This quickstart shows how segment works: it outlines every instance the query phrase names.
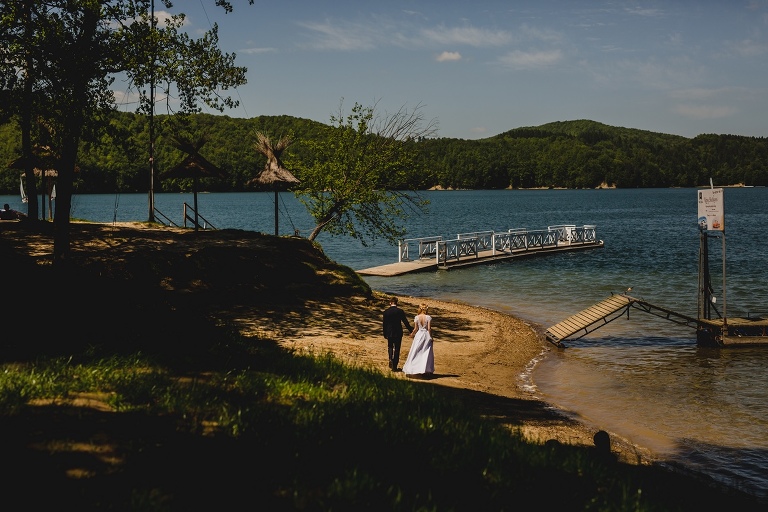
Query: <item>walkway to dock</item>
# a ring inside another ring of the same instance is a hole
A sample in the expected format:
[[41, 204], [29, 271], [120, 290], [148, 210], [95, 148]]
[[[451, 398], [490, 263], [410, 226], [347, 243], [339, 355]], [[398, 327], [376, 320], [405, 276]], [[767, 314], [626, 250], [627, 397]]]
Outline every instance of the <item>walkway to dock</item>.
[[459, 234], [456, 239], [446, 240], [439, 236], [400, 240], [398, 251], [398, 261], [394, 263], [358, 270], [357, 274], [388, 277], [417, 272], [444, 270], [482, 264], [486, 264], [518, 258], [558, 253], [569, 251], [602, 248], [604, 243], [596, 238], [596, 229], [594, 225], [586, 225], [578, 227], [574, 225], [559, 225], [540, 230], [511, 229], [506, 232], [485, 231]]
[[588, 308], [583, 310], [548, 328], [545, 332], [546, 339], [559, 347], [563, 347], [562, 342], [567, 339], [576, 340], [588, 334], [620, 317], [625, 313], [629, 314], [629, 308], [632, 307], [645, 312], [696, 329], [701, 322], [700, 320], [624, 294], [616, 294]]
[[617, 294], [583, 310], [548, 328], [545, 332], [546, 339], [561, 348], [565, 348], [563, 341], [579, 339], [625, 314], [629, 315], [629, 309], [632, 308], [696, 329], [697, 345], [715, 347], [768, 346], [768, 318], [760, 317], [739, 317], [710, 319], [693, 317], [623, 294]]
[[635, 299], [626, 295], [622, 294], [612, 296], [548, 328], [545, 333], [547, 339], [556, 345], [561, 346], [561, 342], [575, 334], [580, 333], [576, 339], [584, 336], [623, 315]]

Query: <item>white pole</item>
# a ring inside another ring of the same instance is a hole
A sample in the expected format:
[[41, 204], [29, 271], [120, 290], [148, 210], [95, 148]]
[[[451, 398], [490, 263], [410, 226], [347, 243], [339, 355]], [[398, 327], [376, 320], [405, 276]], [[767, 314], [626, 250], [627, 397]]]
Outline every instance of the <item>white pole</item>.
[[[725, 232], [723, 229], [722, 242], [722, 254], [723, 258], [722, 263], [722, 277], [723, 285], [722, 283], [723, 307], [723, 323], [724, 331], [727, 327], [726, 300], [726, 249]], [[726, 334], [727, 331], [723, 333]]]

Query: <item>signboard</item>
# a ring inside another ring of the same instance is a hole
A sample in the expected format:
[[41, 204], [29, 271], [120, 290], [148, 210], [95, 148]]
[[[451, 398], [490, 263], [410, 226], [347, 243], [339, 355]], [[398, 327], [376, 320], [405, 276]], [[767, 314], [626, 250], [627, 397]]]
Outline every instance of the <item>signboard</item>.
[[700, 189], [698, 192], [698, 222], [699, 228], [703, 231], [709, 230], [724, 231], [724, 209], [723, 188], [711, 188], [709, 189]]

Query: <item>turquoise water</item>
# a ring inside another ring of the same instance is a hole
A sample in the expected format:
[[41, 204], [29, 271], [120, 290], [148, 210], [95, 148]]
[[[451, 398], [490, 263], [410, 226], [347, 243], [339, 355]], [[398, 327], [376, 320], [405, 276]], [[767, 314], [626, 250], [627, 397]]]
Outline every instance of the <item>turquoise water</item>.
[[[690, 316], [697, 316], [698, 237], [696, 189], [625, 190], [433, 191], [423, 193], [431, 202], [429, 213], [408, 220], [408, 238], [440, 235], [453, 239], [459, 233], [517, 228], [539, 229], [558, 224], [597, 225], [597, 237], [605, 242], [605, 248], [456, 270], [385, 278], [365, 277], [372, 288], [386, 292], [460, 301], [513, 314], [543, 329], [611, 295], [632, 287], [631, 295]], [[768, 348], [709, 349], [696, 347], [694, 329], [632, 309], [629, 318], [622, 317], [560, 350], [548, 348], [531, 372], [509, 386], [524, 386], [534, 395], [575, 413], [582, 419], [732, 485], [768, 500]], [[712, 282], [721, 312], [724, 301], [728, 317], [768, 314], [768, 269], [763, 242], [768, 225], [768, 188], [729, 188], [725, 190], [725, 239], [713, 239], [710, 246]], [[214, 226], [275, 233], [274, 193], [198, 194], [198, 212]], [[102, 222], [144, 220], [148, 218], [147, 194], [75, 196], [71, 217]], [[366, 248], [353, 239], [320, 236], [318, 240], [331, 258], [356, 270], [397, 261], [397, 248], [379, 241]], [[315, 224], [290, 192], [278, 195], [278, 233], [307, 235]], [[192, 194], [156, 194], [156, 207], [175, 222], [182, 224], [183, 203], [193, 204]], [[24, 212], [18, 197], [4, 196], [0, 200]], [[726, 287], [723, 291], [722, 251], [726, 256]]]

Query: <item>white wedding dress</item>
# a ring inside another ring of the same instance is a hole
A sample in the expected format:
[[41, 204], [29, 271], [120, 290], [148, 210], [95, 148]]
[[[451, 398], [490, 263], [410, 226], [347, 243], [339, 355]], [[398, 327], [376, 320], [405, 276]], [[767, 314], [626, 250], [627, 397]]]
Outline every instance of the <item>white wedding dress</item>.
[[412, 344], [402, 370], [406, 375], [425, 374], [430, 374], [434, 373], [434, 360], [433, 341], [428, 328], [432, 318], [428, 315], [424, 315], [423, 321], [418, 314], [414, 319], [414, 325], [417, 331], [413, 338]]

